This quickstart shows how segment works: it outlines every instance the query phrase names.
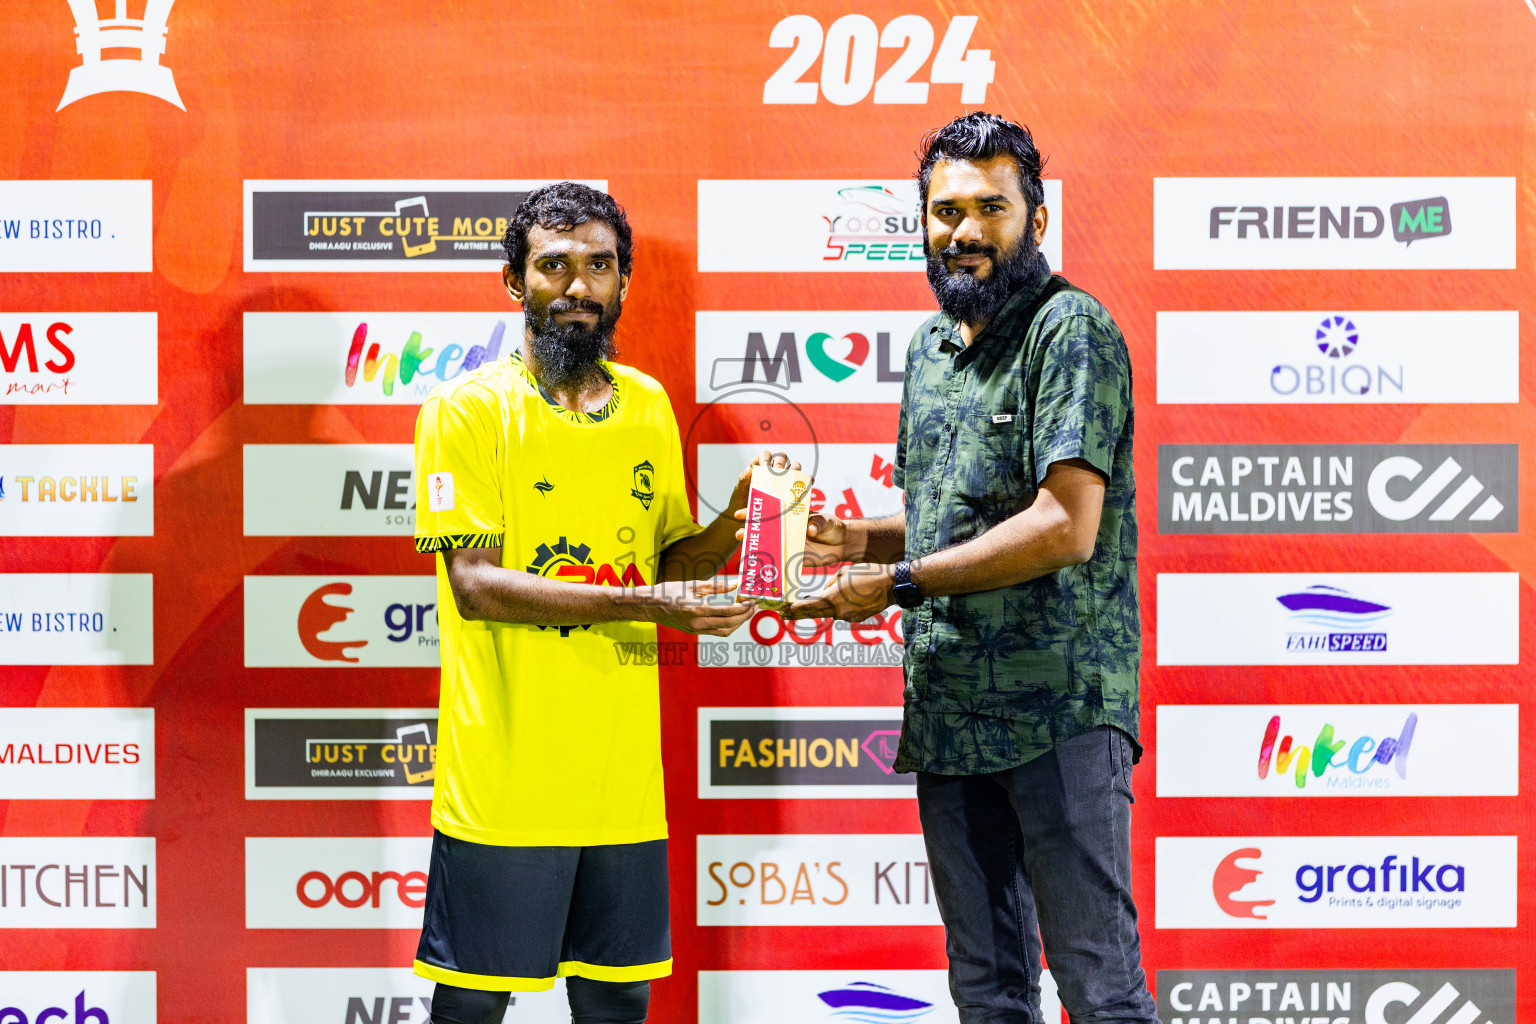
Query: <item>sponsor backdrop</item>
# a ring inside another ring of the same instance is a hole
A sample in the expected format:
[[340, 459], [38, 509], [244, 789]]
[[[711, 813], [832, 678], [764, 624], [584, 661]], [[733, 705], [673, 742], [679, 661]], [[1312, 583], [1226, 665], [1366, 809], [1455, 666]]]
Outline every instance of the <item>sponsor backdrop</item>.
[[[1536, 9], [1524, 0], [1372, 0], [1356, 5], [891, 3], [593, 5], [553, 8], [360, 0], [328, 19], [296, 0], [41, 0], [10, 9], [0, 156], [0, 1020], [381, 1024], [425, 1020], [432, 988], [407, 973], [420, 920], [436, 754], [438, 633], [431, 558], [413, 552], [412, 422], [429, 391], [514, 351], [524, 321], [499, 284], [499, 236], [528, 189], [563, 178], [612, 189], [634, 219], [636, 270], [620, 333], [622, 357], [662, 381], [678, 414], [698, 514], [712, 517], [750, 453], [783, 447], [816, 473], [812, 504], [849, 517], [899, 511], [891, 469], [905, 352], [930, 310], [911, 158], [922, 133], [969, 109], [993, 109], [1031, 124], [1046, 155], [1051, 264], [1106, 301], [1128, 339], [1135, 376], [1145, 756], [1136, 770], [1133, 849], [1146, 964], [1165, 1020], [1497, 1024], [1536, 1019], [1536, 913], [1529, 769], [1536, 550], [1529, 523], [1536, 386], [1522, 332], [1536, 308], [1536, 130], [1529, 116]], [[891, 772], [900, 719], [902, 614], [894, 607], [861, 624], [787, 623], [765, 609], [733, 637], [614, 651], [660, 662], [677, 973], [655, 985], [654, 1020], [950, 1022], [942, 933], [909, 777]], [[508, 1021], [565, 1020], [559, 991], [518, 996]]]

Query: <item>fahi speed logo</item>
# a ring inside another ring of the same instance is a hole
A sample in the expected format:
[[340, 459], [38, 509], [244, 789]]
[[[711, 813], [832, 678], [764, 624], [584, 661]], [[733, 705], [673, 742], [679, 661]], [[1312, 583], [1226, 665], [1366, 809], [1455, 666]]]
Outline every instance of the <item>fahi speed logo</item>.
[[251, 576], [245, 578], [245, 664], [249, 667], [435, 667], [440, 663], [435, 578], [431, 576], [365, 576], [361, 577]]
[[1515, 927], [1517, 839], [1513, 836], [1305, 836], [1240, 838], [1204, 837], [1159, 837], [1156, 841], [1156, 927], [1166, 928], [1394, 928]]

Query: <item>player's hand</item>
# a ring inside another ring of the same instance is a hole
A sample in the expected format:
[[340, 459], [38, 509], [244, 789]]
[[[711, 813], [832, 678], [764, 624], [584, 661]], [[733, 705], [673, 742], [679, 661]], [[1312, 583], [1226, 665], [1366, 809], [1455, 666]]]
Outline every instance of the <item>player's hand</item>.
[[849, 560], [846, 548], [849, 530], [842, 520], [820, 512], [812, 512], [808, 519], [804, 561], [806, 566], [820, 566], [833, 565]]
[[[801, 464], [797, 461], [791, 461], [786, 453], [777, 453], [764, 449], [753, 459], [739, 475], [727, 510], [728, 514], [741, 521], [745, 521], [745, 511], [753, 467], [761, 465], [781, 469], [790, 469], [801, 472]], [[737, 530], [736, 537], [739, 542], [743, 537], [744, 528]]]
[[828, 581], [824, 588], [782, 610], [779, 615], [786, 620], [809, 618], [830, 618], [853, 622], [863, 621], [881, 612], [892, 603], [893, 572], [891, 566], [866, 563], [844, 565]]
[[644, 602], [649, 621], [685, 632], [726, 637], [741, 626], [756, 610], [755, 602], [727, 596], [737, 588], [735, 584], [716, 579], [661, 582], [646, 588], [636, 588], [636, 596]]

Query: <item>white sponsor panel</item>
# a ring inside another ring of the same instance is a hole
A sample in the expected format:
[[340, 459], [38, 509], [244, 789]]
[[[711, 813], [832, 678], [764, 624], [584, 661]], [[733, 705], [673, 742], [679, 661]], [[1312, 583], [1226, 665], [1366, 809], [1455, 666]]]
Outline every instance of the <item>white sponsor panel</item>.
[[1322, 311], [1159, 311], [1157, 315], [1157, 400], [1160, 404], [1507, 403], [1519, 401], [1519, 311]]
[[25, 1016], [8, 1016], [8, 1022], [38, 1024], [55, 1021], [59, 1024], [157, 1024], [156, 973], [151, 971], [0, 971], [0, 1001]]
[[0, 665], [132, 665], [153, 663], [153, 577], [147, 573], [0, 573]]
[[154, 837], [0, 837], [0, 928], [155, 928], [158, 896]]
[[152, 272], [152, 182], [148, 180], [0, 180], [0, 272], [28, 273], [37, 272]]
[[[902, 493], [893, 482], [895, 443], [850, 444], [830, 443], [822, 444], [775, 446], [814, 477], [808, 510], [847, 519], [888, 516], [902, 512]], [[699, 444], [697, 485], [700, 515], [715, 514], [726, 508], [741, 470], [763, 450], [762, 446], [746, 444]]]
[[[910, 178], [891, 179], [820, 179], [699, 180], [698, 185], [698, 265], [701, 272], [770, 272], [774, 273], [920, 271], [925, 269], [917, 182]], [[1063, 208], [1061, 180], [1043, 180], [1049, 226], [1041, 248], [1053, 269], [1062, 269]]]
[[[410, 968], [247, 968], [247, 1024], [428, 1024], [435, 982], [416, 975]], [[557, 979], [553, 989], [541, 992], [512, 992], [504, 1020], [508, 1024], [570, 1024], [570, 1013], [563, 979]]]
[[244, 399], [247, 404], [420, 405], [435, 387], [458, 378], [515, 351], [523, 336], [522, 313], [504, 312], [317, 312], [297, 313], [245, 312], [243, 319]]
[[698, 713], [698, 795], [700, 799], [888, 799], [915, 798], [915, 774], [893, 771], [903, 716], [902, 706], [773, 707], [700, 707]]
[[[732, 633], [725, 637], [699, 636], [697, 644], [697, 664], [703, 668], [777, 667], [782, 668], [900, 668], [905, 658], [901, 607], [893, 605], [868, 619], [854, 623], [825, 619], [784, 620], [774, 609], [760, 609]], [[735, 582], [735, 577], [721, 577], [728, 582]]]
[[246, 928], [421, 928], [431, 847], [429, 837], [269, 838], [248, 837], [245, 841]]
[[1519, 664], [1519, 577], [1517, 573], [1459, 572], [1455, 573], [1308, 573], [1158, 574], [1157, 657], [1159, 665], [1412, 665]]
[[154, 449], [152, 445], [0, 444], [0, 536], [49, 537], [103, 536], [152, 536], [154, 532]]
[[433, 667], [440, 665], [435, 576], [378, 576], [245, 576], [245, 666], [250, 667]]
[[1160, 270], [1241, 269], [1515, 269], [1515, 177], [1430, 177], [1352, 178], [1343, 177], [1237, 178], [1154, 178], [1154, 268]]
[[700, 311], [695, 314], [696, 399], [701, 403], [746, 404], [780, 401], [798, 404], [900, 403], [906, 353], [915, 332], [933, 314], [928, 311], [885, 311], [850, 312]]
[[158, 400], [158, 329], [156, 313], [0, 312], [0, 405], [155, 405]]
[[1247, 705], [1163, 705], [1157, 708], [1157, 789], [1159, 797], [1516, 796], [1519, 792], [1519, 705], [1513, 704]]
[[431, 799], [435, 777], [438, 708], [245, 708], [245, 798], [249, 800], [310, 800], [325, 799], [372, 800]]
[[[699, 1024], [769, 1024], [860, 1021], [875, 1024], [958, 1024], [958, 1014], [948, 987], [947, 970], [858, 970], [840, 971], [803, 971], [781, 970], [699, 972]], [[1041, 1009], [1048, 1024], [1065, 1024], [1061, 1003], [1050, 971], [1041, 972]]]
[[411, 536], [415, 528], [412, 444], [348, 444], [260, 445], [246, 444], [243, 450], [244, 533], [248, 536]]
[[1517, 838], [1513, 836], [1273, 836], [1265, 837], [1157, 837], [1156, 842], [1156, 928], [1440, 928], [1515, 927], [1517, 902]]
[[899, 925], [941, 925], [922, 835], [914, 833], [892, 834], [824, 834], [698, 835], [697, 840], [697, 922], [700, 926]]
[[9, 707], [0, 718], [0, 799], [153, 799], [155, 795], [154, 708], [67, 707]]

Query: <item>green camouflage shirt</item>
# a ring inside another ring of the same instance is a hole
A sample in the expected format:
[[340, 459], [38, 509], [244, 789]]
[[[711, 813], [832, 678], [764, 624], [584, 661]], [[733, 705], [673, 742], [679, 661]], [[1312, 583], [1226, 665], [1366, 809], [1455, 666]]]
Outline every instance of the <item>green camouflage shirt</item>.
[[1138, 736], [1140, 637], [1137, 578], [1131, 365], [1123, 337], [1103, 305], [1059, 278], [1043, 306], [1036, 301], [1052, 278], [1042, 256], [1033, 276], [966, 348], [952, 319], [940, 313], [920, 327], [908, 351], [893, 482], [905, 490], [906, 557], [911, 560], [970, 540], [1032, 504], [1052, 462], [1082, 458], [1106, 477], [1107, 485], [1094, 553], [1090, 561], [1003, 589], [927, 599], [904, 616], [906, 655], [905, 709], [896, 770], [973, 775], [1016, 767], [1101, 724]]

